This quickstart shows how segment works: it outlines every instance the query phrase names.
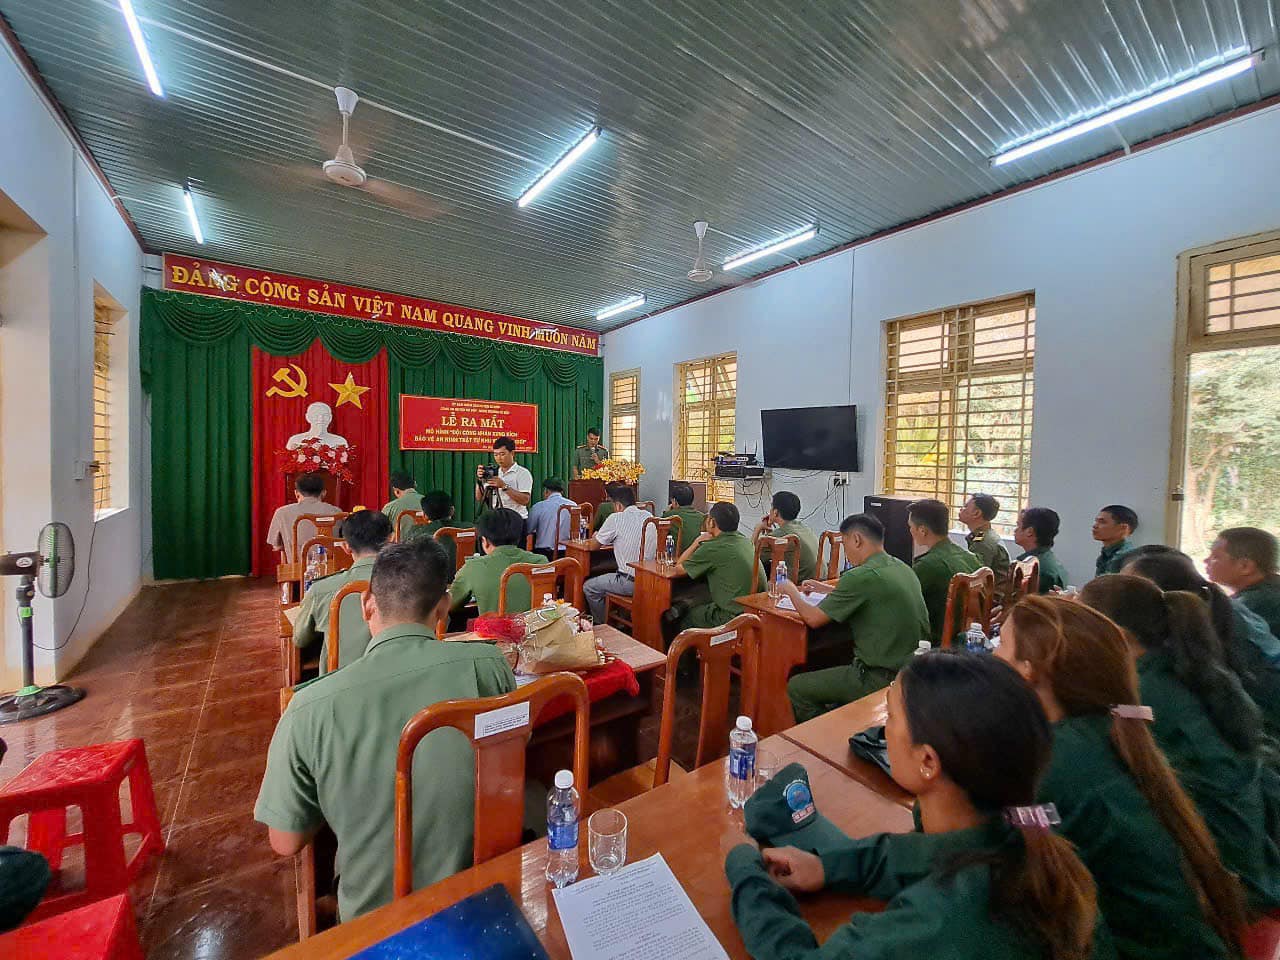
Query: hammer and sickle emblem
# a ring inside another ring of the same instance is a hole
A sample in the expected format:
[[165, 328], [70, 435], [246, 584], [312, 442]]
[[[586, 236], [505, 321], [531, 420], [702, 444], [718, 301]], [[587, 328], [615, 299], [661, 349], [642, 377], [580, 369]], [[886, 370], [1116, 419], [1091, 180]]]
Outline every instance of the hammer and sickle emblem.
[[[277, 384], [284, 383], [288, 389], [278, 386], [272, 386], [266, 392], [267, 397], [278, 396], [287, 398], [307, 396], [307, 377], [304, 371], [296, 364], [289, 364], [288, 367], [281, 367], [273, 373], [272, 378]], [[295, 372], [296, 376], [290, 376], [290, 368]]]

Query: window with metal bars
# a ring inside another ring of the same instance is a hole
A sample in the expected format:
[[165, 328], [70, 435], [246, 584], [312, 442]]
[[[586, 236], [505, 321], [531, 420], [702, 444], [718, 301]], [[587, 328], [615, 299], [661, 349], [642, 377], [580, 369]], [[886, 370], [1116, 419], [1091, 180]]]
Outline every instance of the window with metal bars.
[[673, 479], [707, 482], [707, 501], [732, 501], [734, 494], [733, 482], [714, 479], [715, 456], [721, 452], [733, 452], [735, 448], [737, 358], [735, 352], [676, 364], [677, 427], [673, 463]]
[[631, 370], [612, 374], [610, 380], [610, 412], [608, 449], [612, 458], [636, 462], [639, 458], [638, 431], [640, 370]]
[[1188, 338], [1194, 346], [1198, 340], [1224, 339], [1231, 334], [1280, 327], [1280, 238], [1191, 258], [1191, 328]]
[[1027, 504], [1029, 486], [1035, 332], [1034, 294], [1029, 294], [888, 322], [884, 447], [884, 490], [891, 495], [915, 498], [935, 498], [947, 503], [954, 513], [972, 493], [989, 493], [1003, 505], [994, 525], [1001, 534], [1011, 534], [1018, 511]]
[[94, 474], [94, 508], [96, 515], [113, 508], [111, 466], [111, 378], [112, 344], [116, 315], [109, 305], [95, 300], [94, 311], [93, 402], [93, 458], [97, 465]]

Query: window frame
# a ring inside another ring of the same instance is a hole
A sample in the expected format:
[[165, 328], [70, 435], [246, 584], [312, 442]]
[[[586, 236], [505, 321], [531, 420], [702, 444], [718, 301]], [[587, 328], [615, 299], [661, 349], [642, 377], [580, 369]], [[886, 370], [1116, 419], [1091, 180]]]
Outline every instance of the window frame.
[[[714, 464], [709, 461], [705, 468], [705, 476], [690, 476], [690, 464], [685, 462], [687, 434], [686, 414], [694, 409], [705, 409], [710, 411], [716, 437], [720, 436], [720, 416], [726, 408], [732, 409], [734, 417], [734, 439], [736, 444], [737, 433], [736, 429], [739, 361], [737, 350], [677, 361], [673, 368], [674, 423], [672, 461], [672, 479], [706, 483], [706, 498], [708, 503], [721, 501], [734, 502], [736, 491], [732, 480], [717, 479], [714, 475]], [[689, 404], [684, 400], [690, 367], [709, 363], [713, 398]], [[716, 370], [718, 365], [731, 361], [733, 365], [733, 394], [731, 399], [721, 399], [714, 396], [716, 389]]]
[[[609, 441], [606, 445], [611, 457], [625, 459], [618, 456], [615, 435], [615, 418], [631, 415], [635, 417], [634, 438], [634, 457], [630, 458], [633, 462], [640, 462], [640, 427], [641, 367], [617, 371], [610, 374], [609, 385], [609, 404], [608, 421]], [[626, 378], [635, 378], [635, 402], [627, 404], [619, 404], [615, 402], [617, 381]]]

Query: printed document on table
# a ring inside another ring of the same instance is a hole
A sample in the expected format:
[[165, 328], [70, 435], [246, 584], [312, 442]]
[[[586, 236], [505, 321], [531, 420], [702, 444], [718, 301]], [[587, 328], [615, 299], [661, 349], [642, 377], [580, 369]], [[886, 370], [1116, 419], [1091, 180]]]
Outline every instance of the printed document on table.
[[716, 939], [660, 854], [627, 866], [610, 877], [597, 876], [552, 892], [573, 959], [581, 960], [729, 960], [726, 952]]
[[[804, 601], [811, 606], [818, 606], [828, 594], [820, 592], [802, 593], [801, 595]], [[789, 596], [778, 597], [777, 604], [778, 609], [790, 610], [794, 611], [796, 608], [793, 602]]]

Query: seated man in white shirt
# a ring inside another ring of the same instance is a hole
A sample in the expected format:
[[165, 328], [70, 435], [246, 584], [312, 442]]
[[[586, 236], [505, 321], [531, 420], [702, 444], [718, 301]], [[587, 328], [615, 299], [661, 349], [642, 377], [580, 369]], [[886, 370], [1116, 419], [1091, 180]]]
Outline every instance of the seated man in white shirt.
[[[295, 520], [303, 516], [329, 517], [341, 512], [337, 507], [324, 502], [325, 484], [323, 476], [318, 473], [306, 473], [295, 478], [295, 503], [279, 507], [273, 515], [267, 535], [267, 543], [272, 547], [284, 551], [288, 562], [296, 562], [295, 552], [299, 545], [293, 542]], [[299, 526], [299, 535], [303, 544], [317, 533], [315, 524], [305, 523]]]
[[498, 469], [497, 477], [484, 478], [484, 467], [477, 467], [475, 497], [477, 503], [484, 503], [491, 509], [504, 508], [512, 510], [527, 521], [533, 486], [532, 473], [515, 461], [515, 442], [512, 438], [503, 436], [493, 442], [493, 457]]
[[589, 543], [592, 549], [602, 546], [613, 546], [617, 572], [589, 578], [584, 585], [584, 593], [594, 621], [604, 623], [606, 595], [611, 594], [634, 596], [634, 572], [629, 563], [642, 559], [653, 559], [656, 546], [656, 536], [646, 547], [644, 558], [639, 555], [644, 522], [653, 515], [637, 506], [635, 488], [624, 484], [616, 484], [609, 487], [607, 492], [615, 508]]

